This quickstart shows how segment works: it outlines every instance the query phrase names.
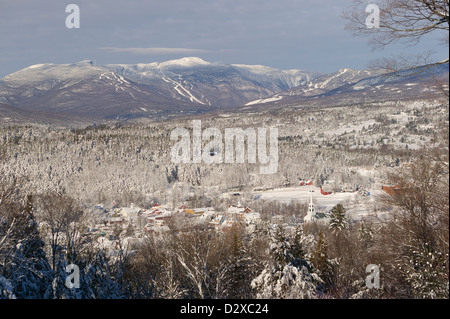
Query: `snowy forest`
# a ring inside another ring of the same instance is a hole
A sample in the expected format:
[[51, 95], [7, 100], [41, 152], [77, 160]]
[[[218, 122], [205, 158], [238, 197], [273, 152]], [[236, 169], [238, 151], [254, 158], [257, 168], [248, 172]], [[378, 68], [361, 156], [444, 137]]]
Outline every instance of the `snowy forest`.
[[[0, 298], [69, 299], [316, 299], [383, 298], [449, 298], [449, 264], [448, 105], [427, 100], [411, 102], [358, 104], [321, 109], [289, 108], [279, 112], [243, 112], [193, 116], [141, 123], [94, 124], [83, 128], [73, 128], [38, 125], [23, 126], [10, 124], [0, 127]], [[204, 128], [251, 127], [277, 127], [279, 131], [279, 166], [276, 175], [259, 175], [257, 164], [173, 164], [170, 159], [170, 132], [177, 127], [192, 129], [192, 119], [200, 119]], [[200, 223], [194, 223], [188, 214], [173, 214], [163, 221], [168, 230], [140, 232], [138, 244], [124, 240], [137, 230], [117, 225], [110, 231], [117, 249], [110, 250], [94, 245], [102, 235], [89, 234], [93, 226], [102, 222], [94, 212], [96, 206], [109, 213], [120, 207], [141, 207], [148, 210], [155, 202], [176, 209], [184, 205], [189, 208], [212, 207], [220, 212], [238, 203], [259, 211], [262, 217], [250, 224], [235, 222], [226, 231]], [[357, 188], [373, 192], [371, 205], [366, 207], [365, 216], [372, 217], [382, 211], [388, 218], [351, 218], [348, 212], [351, 202], [340, 202], [326, 212], [326, 222], [303, 222], [309, 203], [301, 200], [288, 203], [255, 200], [254, 190], [287, 189], [298, 186], [301, 180], [310, 180], [319, 187], [332, 180], [332, 192]], [[379, 265], [381, 278], [379, 288], [367, 285], [367, 265]], [[74, 288], [68, 281], [72, 264], [79, 269], [79, 286]], [[400, 191], [390, 194], [381, 191], [383, 185], [396, 185]], [[240, 196], [224, 197], [229, 192]]]
[[[185, 313], [168, 303], [162, 315], [213, 315], [209, 313], [187, 312], [190, 303], [229, 300], [239, 306], [262, 305], [267, 300], [334, 300], [331, 308], [315, 304], [312, 314], [325, 316], [324, 309], [336, 316], [335, 300], [449, 299], [449, 82], [448, 78], [449, 0], [386, 0], [373, 4], [363, 0], [325, 2], [309, 1], [165, 1], [158, 3], [150, 1], [92, 1], [65, 6], [58, 1], [3, 1], [0, 12], [2, 77], [0, 81], [0, 300], [31, 300], [114, 300], [99, 311], [136, 310], [115, 300], [145, 300], [145, 315], [157, 314], [150, 300], [182, 300]], [[188, 145], [190, 161], [181, 161], [179, 144]], [[91, 310], [84, 307], [65, 307], [69, 310], [91, 315]], [[303, 303], [286, 316], [306, 314]], [[343, 30], [363, 39], [364, 44], [348, 39]], [[19, 307], [13, 302], [13, 314], [38, 307]], [[345, 308], [345, 318], [353, 312], [362, 315], [353, 305]], [[431, 314], [437, 307], [413, 303]], [[227, 139], [226, 131], [249, 132]], [[44, 310], [61, 314], [52, 305]], [[272, 309], [268, 316], [282, 318]], [[227, 150], [235, 153], [226, 160]]]

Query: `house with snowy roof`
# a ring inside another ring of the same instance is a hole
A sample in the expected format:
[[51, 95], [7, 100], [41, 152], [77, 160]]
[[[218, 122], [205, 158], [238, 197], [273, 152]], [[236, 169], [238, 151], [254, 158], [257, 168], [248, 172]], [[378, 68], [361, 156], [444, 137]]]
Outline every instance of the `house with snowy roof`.
[[227, 219], [232, 220], [235, 222], [246, 223], [252, 222], [253, 221], [257, 219], [259, 219], [259, 213], [254, 213], [251, 208], [247, 207], [240, 206], [230, 205], [227, 210], [226, 215]]
[[216, 227], [216, 228], [221, 226], [225, 221], [226, 219], [224, 215], [218, 215], [214, 217], [213, 217], [211, 221], [208, 223], [210, 224]]
[[313, 185], [313, 181], [311, 180], [301, 180], [300, 182], [300, 186], [311, 186]]

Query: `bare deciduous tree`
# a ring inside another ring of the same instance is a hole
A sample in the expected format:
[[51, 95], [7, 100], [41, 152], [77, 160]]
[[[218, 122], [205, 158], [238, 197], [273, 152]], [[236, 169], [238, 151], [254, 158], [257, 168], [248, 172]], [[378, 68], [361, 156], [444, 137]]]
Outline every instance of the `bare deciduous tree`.
[[397, 41], [402, 41], [416, 43], [426, 35], [437, 32], [442, 32], [443, 36], [442, 42], [448, 44], [449, 18], [449, 0], [386, 0], [376, 2], [380, 9], [380, 21], [379, 28], [368, 28], [366, 22], [368, 15], [365, 9], [368, 3], [367, 1], [359, 0], [355, 0], [353, 8], [343, 13], [344, 17], [350, 21], [346, 28], [352, 31], [357, 35], [371, 36], [371, 44], [377, 47], [383, 47], [388, 45]]
[[[449, 42], [449, 0], [385, 0], [376, 2], [379, 8], [379, 27], [371, 28], [367, 26], [368, 13], [365, 11], [369, 1], [359, 0], [354, 0], [354, 5], [343, 13], [343, 17], [349, 21], [346, 28], [358, 36], [365, 36], [370, 38], [369, 42], [375, 50], [377, 48], [382, 48], [396, 42], [408, 43], [413, 45], [418, 43], [423, 38], [432, 34], [437, 34], [442, 36], [442, 43], [447, 46]], [[426, 65], [430, 67], [440, 64], [449, 63], [448, 57], [442, 61], [436, 62], [430, 62], [430, 52], [410, 57], [406, 59], [406, 56], [381, 59], [374, 63], [377, 67], [386, 69], [390, 71], [403, 69], [407, 69], [421, 65]]]
[[[51, 243], [50, 242], [53, 269], [55, 270], [58, 251], [62, 249], [65, 250], [65, 253], [69, 262], [73, 261], [78, 253], [79, 245], [81, 239], [81, 235], [80, 231], [86, 216], [84, 211], [80, 207], [75, 199], [63, 193], [48, 193], [40, 197], [40, 208], [41, 220], [47, 224], [50, 233]], [[61, 240], [61, 235], [64, 238]]]
[[398, 186], [397, 190], [394, 194], [386, 195], [385, 201], [395, 209], [393, 216], [388, 225], [389, 230], [386, 251], [392, 251], [391, 263], [410, 286], [414, 296], [422, 298], [448, 298], [449, 248], [449, 183], [448, 140], [431, 149], [426, 149], [422, 156], [409, 166], [401, 169], [398, 173], [391, 176], [391, 180]]

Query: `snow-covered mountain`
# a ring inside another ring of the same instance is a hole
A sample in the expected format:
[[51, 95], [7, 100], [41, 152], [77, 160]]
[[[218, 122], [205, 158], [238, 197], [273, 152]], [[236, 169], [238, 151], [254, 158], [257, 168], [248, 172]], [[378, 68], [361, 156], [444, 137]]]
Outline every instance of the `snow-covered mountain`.
[[252, 101], [246, 104], [251, 105], [278, 101], [290, 96], [303, 97], [317, 96], [318, 95], [324, 94], [332, 90], [348, 84], [355, 83], [360, 80], [373, 76], [382, 74], [382, 71], [356, 70], [345, 68], [330, 74], [325, 74], [317, 77], [306, 83], [302, 83], [297, 86], [268, 98]]
[[46, 114], [51, 114], [60, 118], [73, 117], [77, 119], [99, 120], [145, 118], [158, 118], [175, 115], [183, 115], [216, 110], [238, 109], [244, 107], [262, 107], [266, 109], [300, 105], [319, 106], [341, 105], [363, 101], [395, 100], [420, 97], [426, 94], [430, 83], [439, 79], [448, 84], [448, 63], [422, 72], [415, 70], [404, 71], [400, 74], [384, 74], [374, 71], [343, 69], [331, 74], [323, 74], [298, 70], [280, 70], [264, 66], [216, 63], [207, 62], [199, 58], [191, 57], [159, 63], [97, 65], [89, 60], [71, 64], [40, 64], [31, 66], [11, 74], [0, 80], [0, 102], [8, 106], [9, 114], [12, 108], [20, 109], [22, 114], [28, 110], [40, 118]]
[[342, 105], [363, 102], [375, 102], [418, 99], [431, 97], [443, 90], [448, 90], [449, 74], [449, 63], [430, 67], [430, 66], [394, 72], [342, 69], [334, 73], [320, 76], [307, 83], [273, 95], [269, 97], [249, 102], [245, 106], [252, 106], [259, 105], [265, 108], [301, 105], [314, 106], [321, 105], [325, 106]]
[[139, 85], [104, 67], [95, 65], [92, 61], [83, 61], [73, 64], [46, 64], [34, 65], [9, 75], [0, 80], [0, 102], [30, 110], [41, 111], [52, 111], [58, 113], [97, 118], [111, 118], [140, 116], [146, 113], [150, 114], [167, 109], [169, 105], [176, 105], [182, 109], [189, 110], [201, 109], [201, 105], [197, 105], [188, 101], [178, 100], [160, 93], [159, 89], [148, 85]]
[[87, 60], [72, 64], [41, 64], [31, 66], [9, 75], [0, 80], [0, 102], [26, 109], [55, 112], [103, 119], [120, 118], [147, 117], [162, 113], [197, 112], [242, 105], [257, 98], [266, 97], [278, 92], [306, 83], [320, 74], [295, 70], [284, 71], [261, 66], [233, 65], [207, 62], [199, 58], [184, 58], [160, 63], [138, 64], [131, 65], [119, 64], [101, 66]]
[[[192, 102], [219, 108], [241, 105], [255, 98], [266, 97], [274, 93], [284, 91], [299, 85], [305, 84], [321, 74], [314, 72], [307, 72], [299, 70], [289, 70], [285, 71], [258, 65], [231, 65], [220, 63], [211, 63], [195, 57], [186, 58], [159, 63], [128, 65], [114, 64], [104, 66], [116, 74], [120, 75], [141, 84], [156, 86], [166, 94], [176, 98], [182, 98]], [[166, 84], [162, 85], [161, 80]]]

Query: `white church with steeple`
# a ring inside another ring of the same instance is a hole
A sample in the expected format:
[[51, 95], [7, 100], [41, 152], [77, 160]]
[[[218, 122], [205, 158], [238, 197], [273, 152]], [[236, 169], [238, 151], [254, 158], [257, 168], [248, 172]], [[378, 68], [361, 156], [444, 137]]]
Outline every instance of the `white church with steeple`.
[[304, 223], [311, 222], [312, 222], [316, 219], [316, 215], [315, 208], [313, 202], [312, 194], [311, 193], [310, 199], [310, 203], [309, 203], [307, 215], [304, 218]]
[[303, 222], [305, 223], [319, 221], [325, 221], [326, 217], [327, 217], [326, 214], [322, 213], [317, 213], [314, 205], [313, 200], [312, 192], [311, 191], [310, 202], [308, 208], [307, 215], [303, 218]]

